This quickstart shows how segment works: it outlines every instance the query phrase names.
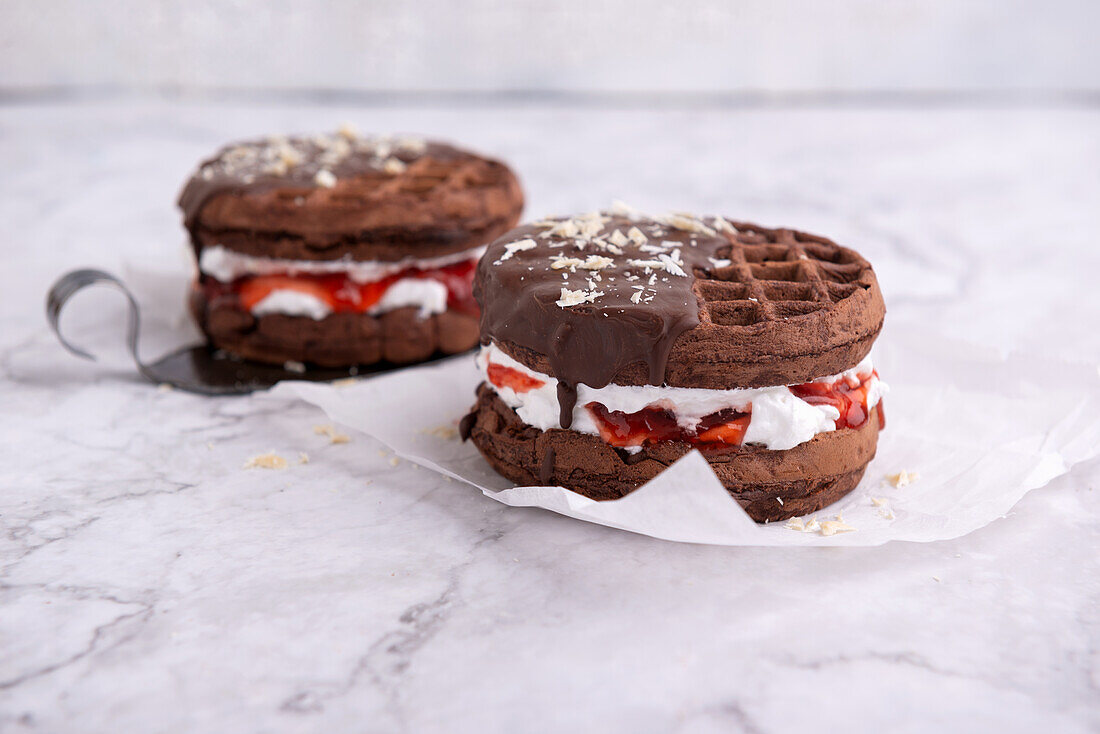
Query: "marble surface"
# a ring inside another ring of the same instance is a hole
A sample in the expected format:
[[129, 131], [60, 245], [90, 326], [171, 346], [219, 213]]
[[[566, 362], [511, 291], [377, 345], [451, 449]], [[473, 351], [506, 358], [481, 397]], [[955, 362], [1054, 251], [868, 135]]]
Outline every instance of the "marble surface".
[[[821, 232], [859, 248], [876, 264], [888, 302], [888, 323], [912, 323], [1006, 350], [1023, 349], [1093, 364], [1100, 362], [1100, 304], [1094, 279], [1100, 270], [1100, 113], [1094, 110], [592, 109], [521, 106], [438, 108], [250, 107], [130, 104], [0, 108], [0, 241], [4, 255], [0, 353], [0, 730], [16, 732], [609, 731], [651, 732], [914, 731], [1094, 731], [1100, 724], [1099, 461], [1088, 462], [1025, 498], [1009, 516], [956, 541], [847, 549], [734, 549], [667, 543], [492, 502], [475, 491], [399, 461], [361, 435], [336, 445], [311, 430], [323, 418], [310, 406], [256, 397], [213, 399], [157, 389], [134, 379], [106, 322], [123, 313], [115, 293], [88, 294], [64, 321], [104, 358], [97, 368], [65, 355], [48, 332], [41, 312], [44, 291], [60, 271], [81, 265], [185, 271], [174, 195], [192, 164], [224, 139], [264, 132], [329, 127], [350, 119], [364, 129], [419, 131], [459, 139], [512, 160], [530, 191], [528, 215], [590, 209], [618, 197], [643, 208], [709, 211]], [[282, 471], [243, 470], [245, 459], [271, 449], [311, 460]], [[149, 351], [156, 350], [157, 316], [148, 325]]]

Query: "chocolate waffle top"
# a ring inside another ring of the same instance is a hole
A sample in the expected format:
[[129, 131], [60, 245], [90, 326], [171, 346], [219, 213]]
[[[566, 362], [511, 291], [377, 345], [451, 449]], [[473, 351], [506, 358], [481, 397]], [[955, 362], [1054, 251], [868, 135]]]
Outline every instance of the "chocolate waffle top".
[[770, 229], [747, 223], [679, 215], [651, 219], [627, 211], [548, 220], [517, 228], [491, 244], [477, 270], [474, 293], [481, 305], [481, 342], [494, 341], [507, 353], [532, 369], [557, 377], [563, 384], [563, 416], [570, 387], [580, 382], [591, 386], [647, 384], [722, 389], [803, 383], [853, 367], [868, 353], [882, 326], [885, 308], [871, 264], [854, 251], [824, 238], [785, 229]]
[[445, 144], [410, 138], [364, 138], [346, 129], [338, 134], [307, 137], [275, 137], [227, 146], [200, 166], [182, 190], [179, 201], [196, 253], [205, 245], [219, 244], [244, 254], [296, 260], [327, 260], [348, 257], [357, 260], [398, 260], [408, 257], [435, 257], [486, 244], [516, 224], [523, 205], [523, 195], [514, 173], [504, 164]]

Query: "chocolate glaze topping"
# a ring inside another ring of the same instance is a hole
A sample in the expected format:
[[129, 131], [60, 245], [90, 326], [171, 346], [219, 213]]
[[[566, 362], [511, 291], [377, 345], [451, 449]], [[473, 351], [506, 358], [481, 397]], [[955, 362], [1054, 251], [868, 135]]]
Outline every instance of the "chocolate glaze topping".
[[412, 138], [360, 137], [347, 128], [337, 134], [306, 137], [277, 137], [229, 146], [199, 167], [182, 191], [179, 202], [196, 256], [207, 246], [219, 245], [239, 254], [285, 260], [323, 261], [327, 260], [382, 261], [441, 257], [486, 244], [515, 226], [523, 206], [523, 192], [513, 172], [502, 162], [449, 145]]
[[464, 154], [451, 146], [409, 138], [360, 137], [349, 131], [340, 134], [305, 137], [273, 137], [226, 146], [211, 158], [203, 162], [181, 192], [178, 203], [184, 214], [184, 224], [193, 234], [204, 206], [215, 197], [225, 194], [258, 193], [280, 188], [300, 188], [304, 190], [331, 187], [333, 179], [349, 178], [365, 174], [399, 173], [411, 162], [422, 156], [428, 156], [441, 160], [452, 160]]
[[649, 384], [663, 385], [667, 356], [676, 337], [699, 324], [699, 302], [692, 289], [694, 268], [710, 270], [731, 246], [725, 234], [694, 218], [676, 216], [657, 220], [630, 213], [599, 213], [571, 219], [554, 219], [520, 227], [490, 245], [478, 268], [474, 292], [481, 306], [481, 340], [507, 341], [546, 356], [558, 380], [562, 427], [569, 427], [577, 382], [600, 388], [608, 384], [617, 372], [636, 361], [645, 363]]
[[729, 389], [798, 384], [848, 369], [865, 357], [882, 327], [885, 308], [872, 267], [859, 253], [818, 236], [789, 229], [771, 229], [751, 223], [677, 215], [653, 218], [624, 210], [539, 222], [516, 229], [491, 244], [477, 269], [474, 292], [481, 305], [480, 336], [482, 343], [495, 342], [505, 353], [531, 369], [557, 378], [564, 385], [560, 400], [564, 411], [570, 402], [569, 391], [578, 384], [659, 385], [711, 389]]

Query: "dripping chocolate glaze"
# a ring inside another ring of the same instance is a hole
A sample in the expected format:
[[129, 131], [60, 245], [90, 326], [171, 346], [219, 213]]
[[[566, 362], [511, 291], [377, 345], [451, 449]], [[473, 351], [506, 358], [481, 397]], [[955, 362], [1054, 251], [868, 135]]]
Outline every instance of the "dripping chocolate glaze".
[[[330, 171], [338, 180], [368, 174], [384, 176], [382, 165], [386, 159], [395, 158], [406, 164], [425, 155], [440, 160], [453, 160], [468, 154], [443, 143], [425, 142], [422, 147], [404, 145], [398, 140], [363, 138], [346, 139], [338, 135], [324, 136], [280, 138], [243, 142], [223, 147], [216, 155], [202, 163], [180, 193], [178, 204], [183, 212], [185, 225], [195, 242], [194, 233], [205, 205], [217, 196], [261, 193], [281, 188], [301, 189], [303, 195], [321, 187], [314, 179], [320, 170]], [[283, 172], [275, 172], [280, 152], [286, 146], [299, 158]], [[346, 145], [346, 155], [336, 156], [333, 151], [341, 150]]]
[[571, 428], [573, 411], [577, 400], [577, 390], [575, 384], [559, 379], [557, 386], [557, 396], [559, 404], [559, 425], [563, 428]]
[[[557, 379], [562, 428], [570, 427], [578, 382], [597, 388], [607, 385], [622, 368], [639, 361], [646, 365], [649, 384], [663, 385], [669, 352], [678, 336], [699, 324], [700, 304], [693, 290], [695, 268], [714, 269], [711, 259], [726, 256], [731, 242], [721, 233], [679, 229], [651, 219], [604, 214], [599, 230], [587, 238], [549, 234], [553, 223], [538, 223], [518, 228], [491, 244], [478, 266], [474, 291], [481, 308], [481, 341], [510, 342], [546, 356]], [[591, 255], [612, 258], [612, 263], [600, 269], [553, 268], [555, 256], [585, 260]], [[668, 256], [677, 249], [684, 275], [631, 262], [660, 260], [655, 247]], [[602, 292], [593, 302], [563, 307], [557, 304], [563, 289]], [[625, 236], [634, 227], [645, 235], [645, 242], [626, 242], [615, 236], [621, 255], [592, 240], [609, 241], [616, 229]], [[531, 239], [534, 247], [509, 251], [507, 245]], [[640, 290], [642, 294], [636, 302], [631, 299]]]

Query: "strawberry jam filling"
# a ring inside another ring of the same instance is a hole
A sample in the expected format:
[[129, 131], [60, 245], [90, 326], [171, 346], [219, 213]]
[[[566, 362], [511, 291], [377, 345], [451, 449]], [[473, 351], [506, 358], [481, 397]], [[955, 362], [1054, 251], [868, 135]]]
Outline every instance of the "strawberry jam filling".
[[[836, 420], [836, 429], [859, 428], [869, 417], [868, 398], [868, 383], [872, 377], [877, 378], [877, 371], [872, 370], [869, 374], [856, 375], [831, 382], [814, 382], [790, 387], [791, 393], [812, 405], [828, 405], [837, 409], [839, 416]], [[884, 416], [880, 401], [877, 405], [881, 426], [884, 427]]]
[[446, 287], [448, 309], [475, 314], [479, 311], [471, 291], [476, 260], [469, 260], [432, 269], [406, 268], [377, 281], [360, 283], [341, 273], [321, 274], [284, 274], [249, 276], [238, 278], [230, 283], [223, 283], [213, 278], [205, 277], [203, 287], [209, 300], [227, 297], [236, 297], [241, 307], [249, 311], [275, 291], [293, 291], [313, 297], [323, 303], [334, 313], [364, 313], [379, 303], [393, 284], [404, 279], [425, 279], [437, 281]]
[[[703, 417], [691, 430], [680, 424], [673, 410], [653, 405], [632, 413], [610, 410], [600, 402], [589, 402], [584, 406], [591, 414], [602, 439], [612, 446], [626, 448], [664, 441], [681, 441], [693, 444], [740, 446], [750, 424], [752, 408], [741, 411], [728, 408]], [[836, 409], [839, 415], [834, 421], [836, 430], [861, 427], [869, 417], [868, 392], [872, 378], [878, 379], [877, 371], [871, 370], [830, 381], [813, 382], [788, 387], [792, 394], [811, 405], [827, 405]], [[516, 369], [489, 362], [487, 366], [487, 375], [490, 382], [498, 388], [509, 388], [518, 394], [545, 386], [545, 382]], [[886, 427], [881, 399], [874, 405], [881, 428]]]
[[509, 388], [518, 394], [542, 387], [546, 382], [530, 376], [516, 369], [489, 362], [487, 368], [488, 380], [498, 388]]
[[601, 436], [606, 443], [618, 447], [633, 447], [661, 441], [683, 441], [691, 443], [719, 443], [739, 446], [751, 419], [751, 410], [747, 413], [728, 409], [703, 417], [695, 430], [689, 431], [679, 425], [673, 412], [666, 409], [651, 407], [632, 413], [608, 410], [599, 402], [590, 402], [585, 406], [593, 415]]

